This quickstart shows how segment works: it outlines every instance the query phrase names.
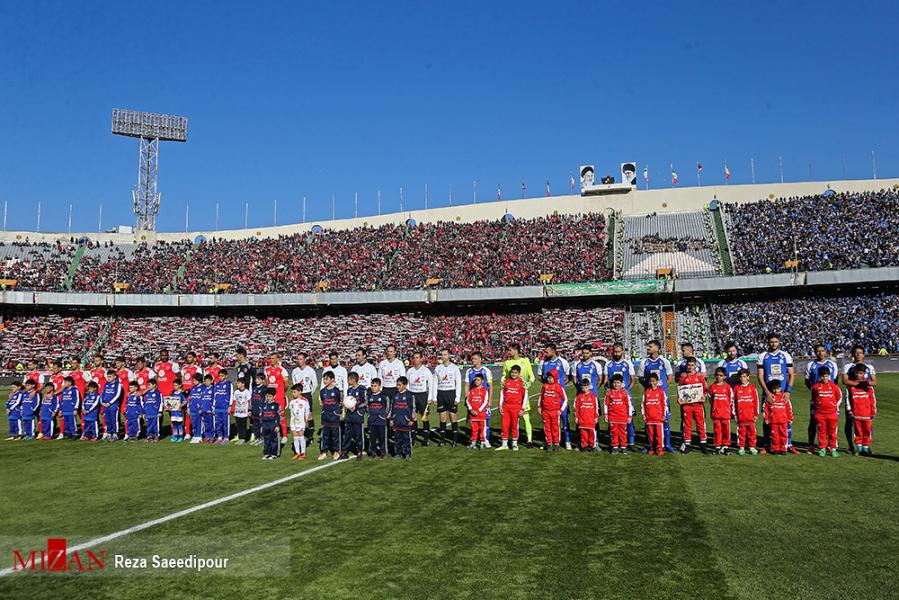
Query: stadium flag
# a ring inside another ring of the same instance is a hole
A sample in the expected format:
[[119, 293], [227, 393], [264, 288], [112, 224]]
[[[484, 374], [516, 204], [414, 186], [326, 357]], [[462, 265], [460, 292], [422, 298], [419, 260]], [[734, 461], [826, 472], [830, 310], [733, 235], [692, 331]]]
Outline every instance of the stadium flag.
[[526, 186], [524, 182], [521, 182], [521, 199], [523, 199], [526, 191]]
[[730, 179], [731, 175], [731, 174], [728, 167], [726, 159], [725, 158], [724, 165], [724, 169], [725, 179], [726, 181]]
[[501, 197], [501, 188], [499, 184], [497, 186], [497, 199], [499, 200], [503, 199]]
[[701, 163], [697, 162], [697, 172], [700, 173], [702, 172], [702, 167]]
[[570, 176], [570, 190], [573, 192], [575, 188], [575, 179], [573, 175], [573, 173], [571, 173]]
[[677, 172], [674, 170], [673, 165], [670, 165], [671, 171], [672, 185], [677, 185], [678, 181], [678, 177]]
[[548, 180], [547, 178], [546, 185], [546, 195], [547, 197], [551, 197], [550, 182], [549, 178]]
[[644, 168], [643, 175], [646, 187], [646, 189], [650, 189], [649, 188], [648, 165], [644, 165]]
[[701, 178], [702, 166], [700, 162], [697, 162], [697, 183], [701, 188]]

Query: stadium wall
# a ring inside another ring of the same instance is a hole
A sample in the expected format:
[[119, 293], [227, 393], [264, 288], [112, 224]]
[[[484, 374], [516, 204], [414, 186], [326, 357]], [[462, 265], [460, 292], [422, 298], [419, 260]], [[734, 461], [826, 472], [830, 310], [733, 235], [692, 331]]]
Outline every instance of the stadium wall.
[[570, 195], [490, 202], [408, 211], [356, 218], [295, 223], [281, 226], [218, 231], [200, 230], [188, 232], [139, 232], [132, 234], [119, 234], [90, 232], [74, 233], [13, 231], [0, 233], [0, 241], [9, 242], [29, 240], [35, 242], [84, 237], [103, 242], [126, 243], [158, 240], [162, 241], [193, 240], [199, 235], [224, 239], [269, 238], [309, 231], [316, 225], [335, 230], [400, 223], [412, 218], [417, 222], [428, 223], [442, 221], [471, 222], [484, 219], [497, 220], [508, 212], [517, 218], [536, 218], [557, 212], [563, 214], [603, 213], [613, 209], [625, 215], [641, 215], [655, 212], [668, 213], [702, 210], [714, 197], [723, 202], [736, 203], [754, 202], [762, 199], [820, 194], [828, 188], [837, 192], [878, 190], [889, 187], [899, 188], [899, 178], [869, 180], [847, 180], [760, 184], [727, 185], [636, 190], [621, 194], [581, 196]]
[[847, 286], [895, 285], [899, 280], [899, 267], [880, 268], [819, 272], [802, 272], [661, 281], [653, 280], [490, 288], [406, 290], [367, 292], [342, 292], [286, 294], [211, 294], [197, 295], [175, 294], [118, 294], [0, 291], [0, 305], [15, 306], [36, 306], [148, 308], [191, 308], [196, 309], [346, 305], [369, 306], [409, 306], [443, 303], [525, 302], [574, 297], [652, 297], [664, 299], [674, 296], [706, 296], [723, 293], [790, 288], [794, 290]]

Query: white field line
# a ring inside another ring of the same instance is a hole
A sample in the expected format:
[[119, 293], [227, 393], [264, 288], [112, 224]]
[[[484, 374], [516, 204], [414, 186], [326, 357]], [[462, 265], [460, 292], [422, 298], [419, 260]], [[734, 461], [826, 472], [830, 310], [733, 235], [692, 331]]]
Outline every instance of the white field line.
[[[124, 536], [150, 528], [211, 507], [255, 493], [296, 479], [333, 466], [350, 461], [344, 460], [338, 460], [321, 465], [290, 475], [238, 492], [213, 500], [140, 524], [67, 548], [67, 553], [88, 549]], [[14, 571], [12, 567], [0, 569], [0, 578], [20, 571]]]

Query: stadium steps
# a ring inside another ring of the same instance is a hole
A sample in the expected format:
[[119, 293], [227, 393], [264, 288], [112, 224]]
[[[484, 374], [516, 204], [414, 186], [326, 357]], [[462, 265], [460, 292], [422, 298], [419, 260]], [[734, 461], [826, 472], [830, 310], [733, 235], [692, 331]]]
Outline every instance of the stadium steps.
[[88, 364], [91, 357], [103, 348], [108, 340], [110, 335], [114, 317], [110, 316], [104, 324], [103, 328], [99, 333], [95, 341], [87, 350], [81, 358], [83, 364]]
[[613, 275], [613, 279], [617, 279], [617, 275], [615, 265], [615, 241], [617, 237], [616, 234], [616, 214], [613, 212], [609, 214], [607, 226], [607, 231], [608, 235], [607, 242], [607, 266], [609, 270]]
[[80, 244], [72, 258], [66, 275], [63, 281], [63, 286], [66, 291], [70, 291], [72, 287], [74, 276], [86, 251], [86, 245]]
[[714, 225], [714, 229], [719, 250], [719, 254], [725, 275], [730, 276], [734, 274], [733, 264], [728, 242], [722, 209], [720, 208], [717, 210], [709, 210]]

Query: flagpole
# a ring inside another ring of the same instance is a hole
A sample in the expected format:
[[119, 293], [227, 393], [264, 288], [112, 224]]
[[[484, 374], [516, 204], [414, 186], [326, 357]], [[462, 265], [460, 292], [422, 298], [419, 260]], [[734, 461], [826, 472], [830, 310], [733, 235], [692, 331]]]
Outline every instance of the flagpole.
[[379, 189], [377, 192], [377, 211], [379, 217], [381, 214], [381, 192]]
[[477, 181], [475, 178], [473, 181], [473, 203], [477, 205]]
[[273, 223], [276, 227], [277, 225], [277, 199], [274, 200], [273, 217]]
[[698, 168], [697, 171], [697, 177], [698, 187], [701, 187], [701, 169]]
[[403, 211], [403, 207], [404, 193], [402, 185], [399, 190], [399, 212], [402, 213]]
[[757, 183], [756, 182], [755, 175], [755, 169], [754, 158], [751, 158], [751, 179], [753, 184]]
[[245, 229], [248, 229], [248, 202], [245, 202]]
[[185, 208], [185, 232], [186, 234], [189, 230], [189, 203]]
[[215, 207], [215, 231], [219, 231], [219, 204], [220, 203], [216, 202]]
[[354, 218], [358, 218], [358, 192], [354, 192]]
[[336, 197], [335, 193], [332, 193], [332, 221], [336, 220]]
[[3, 224], [3, 230], [6, 231], [7, 229], [7, 222], [8, 204], [8, 200], [5, 200], [4, 203]]
[[779, 158], [780, 182], [784, 184], [784, 176], [783, 163], [783, 159], [781, 155]]
[[306, 223], [306, 217], [307, 197], [305, 196], [303, 197], [302, 208], [302, 223]]
[[450, 183], [449, 188], [448, 195], [449, 205], [452, 206], [452, 186]]
[[41, 201], [39, 200], [37, 204], [37, 227], [35, 231], [40, 232], [41, 209]]
[[877, 179], [876, 163], [875, 152], [874, 150], [871, 151], [872, 167], [873, 175], [873, 179]]
[[69, 204], [68, 215], [68, 233], [71, 234], [72, 224], [72, 203]]
[[101, 203], [99, 206], [99, 214], [98, 229], [98, 233], [102, 233], [103, 208]]

